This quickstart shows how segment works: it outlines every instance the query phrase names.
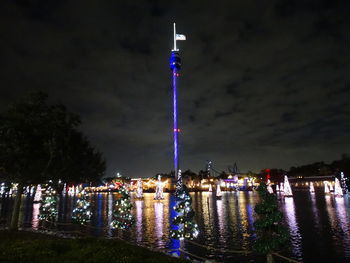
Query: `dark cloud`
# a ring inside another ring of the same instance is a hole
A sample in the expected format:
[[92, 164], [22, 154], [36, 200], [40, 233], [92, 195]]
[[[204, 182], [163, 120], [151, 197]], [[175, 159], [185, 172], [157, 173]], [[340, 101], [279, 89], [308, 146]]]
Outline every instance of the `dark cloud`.
[[33, 89], [41, 89], [48, 92], [52, 100], [64, 102], [72, 110], [82, 115], [84, 131], [107, 158], [109, 175], [118, 170], [130, 176], [149, 176], [155, 173], [172, 170], [172, 106], [171, 77], [168, 62], [172, 41], [172, 22], [177, 21], [178, 31], [187, 35], [188, 41], [179, 43], [183, 62], [179, 90], [179, 100], [181, 135], [181, 163], [183, 168], [204, 169], [206, 160], [212, 159], [217, 169], [223, 170], [236, 161], [242, 170], [258, 170], [265, 167], [287, 167], [319, 160], [331, 160], [350, 150], [350, 109], [349, 102], [350, 72], [349, 2], [332, 0], [280, 1], [203, 1], [199, 3], [184, 1], [60, 1], [23, 0], [19, 1], [2, 1], [0, 5], [0, 48], [2, 55], [0, 110], [4, 110], [9, 102]]

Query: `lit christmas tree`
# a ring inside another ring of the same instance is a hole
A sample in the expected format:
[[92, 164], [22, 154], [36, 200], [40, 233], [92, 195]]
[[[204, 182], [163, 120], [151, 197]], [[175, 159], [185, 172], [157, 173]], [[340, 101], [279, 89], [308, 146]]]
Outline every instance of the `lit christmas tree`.
[[50, 221], [51, 222], [55, 222], [57, 218], [58, 213], [57, 208], [57, 197], [56, 192], [51, 186], [47, 186], [43, 194], [42, 206], [40, 208], [40, 212], [39, 219], [42, 220]]
[[310, 193], [315, 193], [313, 182], [310, 182], [310, 186], [309, 189]]
[[219, 180], [217, 184], [216, 191], [216, 199], [221, 199], [222, 195], [222, 193], [220, 185], [221, 184], [221, 180]]
[[66, 195], [67, 191], [67, 187], [65, 182], [64, 184], [62, 192], [62, 195]]
[[326, 181], [322, 182], [324, 183], [324, 190], [325, 194], [330, 194], [330, 190], [328, 184], [328, 182]]
[[74, 186], [70, 187], [69, 187], [68, 191], [68, 195], [73, 196], [74, 194]]
[[115, 202], [113, 217], [113, 219], [110, 225], [114, 229], [127, 229], [131, 227], [134, 222], [134, 218], [132, 217], [131, 212], [132, 205], [130, 201], [130, 197], [129, 192], [125, 185], [121, 184], [118, 189], [118, 198]]
[[80, 191], [79, 185], [77, 185], [75, 186], [74, 195], [78, 195]]
[[137, 182], [137, 187], [135, 195], [135, 198], [140, 199], [144, 198], [143, 197], [143, 190], [142, 181], [140, 177]]
[[328, 182], [329, 191], [332, 192], [334, 192], [334, 190], [333, 186], [331, 182]]
[[288, 178], [285, 174], [284, 179], [284, 196], [287, 197], [292, 197], [293, 195], [289, 182]]
[[340, 184], [340, 180], [339, 182], [338, 178], [335, 178], [335, 182], [334, 193], [336, 197], [343, 197], [343, 190]]
[[342, 172], [340, 172], [340, 183], [343, 190], [344, 194], [348, 194], [349, 193], [348, 186], [348, 178], [344, 176], [344, 173]]
[[0, 188], [0, 195], [2, 196], [4, 193], [5, 195], [6, 189], [5, 183], [1, 183]]
[[170, 234], [171, 238], [176, 239], [192, 239], [197, 237], [199, 233], [198, 225], [195, 223], [194, 218], [195, 213], [192, 208], [192, 199], [190, 196], [186, 186], [182, 182], [181, 171], [179, 170], [178, 178], [176, 186], [176, 193], [175, 191], [176, 203], [174, 209], [177, 213], [177, 216], [173, 219], [173, 224], [179, 226], [177, 230], [171, 230]]
[[90, 221], [92, 214], [90, 206], [89, 197], [88, 193], [83, 190], [82, 190], [76, 204], [76, 206], [73, 211], [72, 215], [72, 219], [74, 223], [82, 224], [83, 225]]
[[161, 176], [159, 174], [158, 176], [158, 180], [157, 182], [155, 195], [154, 199], [157, 200], [162, 200], [164, 199], [163, 190], [163, 184], [161, 180]]
[[41, 186], [39, 183], [38, 186], [37, 186], [34, 198], [34, 202], [40, 202], [42, 199], [42, 191]]
[[32, 186], [30, 190], [30, 195], [33, 195], [35, 190], [35, 186]]
[[268, 179], [267, 182], [267, 189], [270, 194], [273, 194], [274, 193], [272, 188], [270, 179]]
[[267, 185], [262, 182], [258, 188], [260, 198], [260, 202], [256, 205], [254, 211], [258, 215], [258, 219], [254, 223], [255, 228], [257, 233], [257, 238], [253, 246], [256, 251], [267, 256], [267, 262], [273, 262], [272, 253], [275, 252], [283, 245], [287, 242], [289, 237], [287, 229], [282, 225], [283, 214], [279, 211], [277, 202], [277, 198], [275, 194], [270, 194], [267, 189]]
[[17, 192], [18, 183], [11, 183], [11, 186], [8, 194], [11, 195]]

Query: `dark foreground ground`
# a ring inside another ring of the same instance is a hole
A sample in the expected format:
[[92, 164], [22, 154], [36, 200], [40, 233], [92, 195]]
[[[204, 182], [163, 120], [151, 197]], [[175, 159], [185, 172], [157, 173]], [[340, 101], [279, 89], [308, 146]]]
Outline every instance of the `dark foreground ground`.
[[63, 238], [45, 234], [22, 231], [16, 232], [11, 232], [4, 230], [0, 230], [0, 262], [4, 262], [9, 263], [13, 262], [20, 263], [46, 263], [81, 262], [85, 263], [100, 262], [106, 263], [111, 262], [115, 263], [120, 262], [124, 263], [135, 262], [140, 262], [144, 263], [151, 262], [158, 262], [156, 263], [167, 262], [172, 263], [189, 262], [184, 260], [171, 257], [159, 252], [154, 252], [147, 249], [126, 243], [120, 240], [111, 240], [99, 238], [78, 238], [74, 239], [68, 238]]

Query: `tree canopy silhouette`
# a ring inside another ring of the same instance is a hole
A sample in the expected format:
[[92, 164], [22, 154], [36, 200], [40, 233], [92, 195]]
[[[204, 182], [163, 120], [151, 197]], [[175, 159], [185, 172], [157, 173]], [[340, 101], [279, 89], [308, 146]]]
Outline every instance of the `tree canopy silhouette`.
[[55, 180], [60, 179], [67, 182], [85, 182], [99, 179], [104, 174], [105, 168], [105, 162], [102, 157], [102, 154], [93, 148], [88, 140], [78, 129], [81, 122], [79, 116], [68, 111], [63, 104], [48, 105], [47, 100], [47, 94], [40, 92], [30, 93], [28, 97], [14, 104], [6, 111], [0, 115], [0, 166], [6, 178], [14, 182], [26, 184], [33, 183], [41, 183], [47, 180]]
[[24, 185], [33, 184], [44, 183], [50, 180], [57, 181], [60, 179], [65, 182], [72, 182], [79, 183], [95, 181], [102, 177], [105, 171], [105, 162], [101, 153], [91, 146], [89, 140], [77, 129], [81, 123], [79, 116], [68, 111], [64, 105], [60, 104], [49, 105], [47, 94], [40, 92], [36, 92], [10, 106], [7, 111], [0, 114], [0, 170], [3, 177], [7, 180], [18, 184], [18, 190], [15, 201], [11, 224], [11, 229], [17, 229], [19, 206]]

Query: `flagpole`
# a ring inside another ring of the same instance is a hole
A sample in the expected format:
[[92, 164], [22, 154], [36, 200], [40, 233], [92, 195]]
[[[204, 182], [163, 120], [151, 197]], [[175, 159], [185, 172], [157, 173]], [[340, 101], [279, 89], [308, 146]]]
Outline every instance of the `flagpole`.
[[176, 23], [173, 23], [174, 33], [173, 32], [174, 36], [174, 47], [173, 51], [177, 51], [176, 44]]

